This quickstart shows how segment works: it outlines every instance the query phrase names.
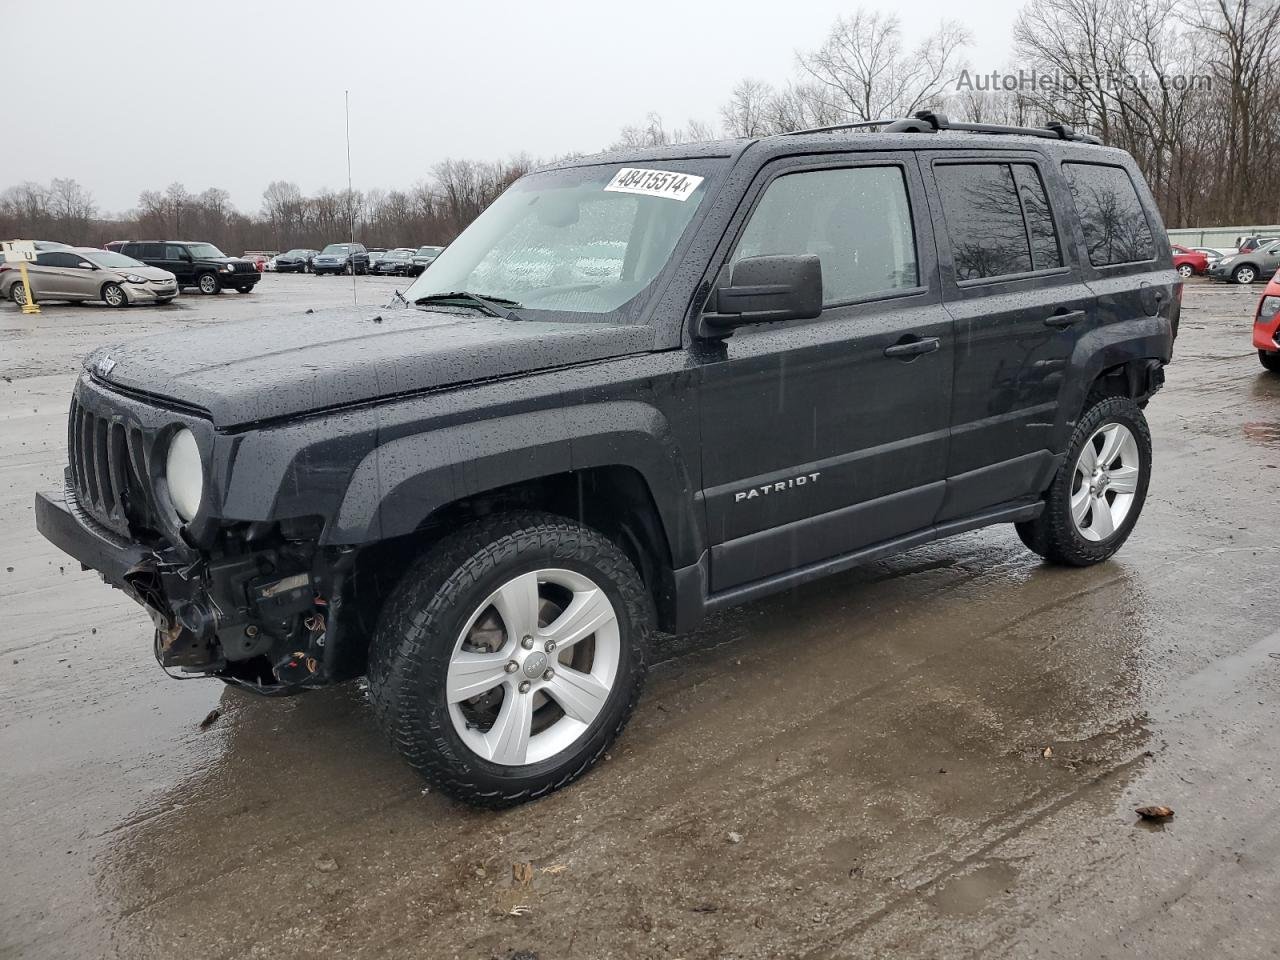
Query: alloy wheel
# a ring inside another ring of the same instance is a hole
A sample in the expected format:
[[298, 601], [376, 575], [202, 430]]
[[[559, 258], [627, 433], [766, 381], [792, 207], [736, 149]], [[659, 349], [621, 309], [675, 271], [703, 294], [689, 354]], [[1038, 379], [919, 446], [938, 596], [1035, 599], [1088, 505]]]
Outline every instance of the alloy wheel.
[[515, 577], [497, 589], [470, 615], [456, 642], [448, 669], [445, 692], [454, 729], [465, 745], [478, 756], [494, 764], [511, 767], [537, 763], [563, 752], [584, 735], [604, 708], [616, 681], [621, 653], [619, 622], [612, 603], [602, 588], [583, 574], [562, 569], [542, 569]]
[[1098, 542], [1112, 536], [1129, 514], [1139, 482], [1141, 466], [1138, 444], [1132, 432], [1120, 423], [1108, 423], [1100, 427], [1083, 446], [1075, 466], [1070, 503], [1072, 519], [1078, 532], [1087, 540]]

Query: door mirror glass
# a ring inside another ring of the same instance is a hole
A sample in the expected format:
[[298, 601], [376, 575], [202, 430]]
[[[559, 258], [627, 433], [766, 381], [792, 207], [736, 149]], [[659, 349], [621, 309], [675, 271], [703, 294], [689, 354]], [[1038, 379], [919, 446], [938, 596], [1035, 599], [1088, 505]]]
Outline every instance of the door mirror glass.
[[87, 261], [82, 260], [77, 263], [78, 267], [82, 269], [88, 269], [92, 270], [97, 268], [93, 264]]
[[720, 288], [715, 295], [715, 310], [703, 315], [704, 335], [718, 337], [738, 326], [798, 319], [811, 319], [821, 315], [823, 303], [822, 261], [815, 255], [750, 256], [733, 264], [729, 285]]

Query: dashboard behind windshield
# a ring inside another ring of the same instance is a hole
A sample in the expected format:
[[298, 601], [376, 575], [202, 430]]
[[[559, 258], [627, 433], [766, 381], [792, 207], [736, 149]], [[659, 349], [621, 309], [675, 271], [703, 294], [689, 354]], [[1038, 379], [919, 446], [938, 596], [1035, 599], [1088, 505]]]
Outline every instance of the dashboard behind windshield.
[[405, 294], [407, 300], [463, 291], [518, 304], [521, 317], [538, 310], [571, 314], [608, 314], [620, 310], [647, 289], [667, 263], [724, 160], [703, 158], [563, 168], [527, 176], [508, 189], [441, 253]]

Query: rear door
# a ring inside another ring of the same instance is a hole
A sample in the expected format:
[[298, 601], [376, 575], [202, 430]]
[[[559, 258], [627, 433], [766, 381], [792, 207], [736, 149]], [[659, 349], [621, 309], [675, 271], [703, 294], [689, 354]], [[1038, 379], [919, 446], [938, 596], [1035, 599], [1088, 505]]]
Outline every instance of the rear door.
[[81, 290], [82, 271], [76, 267], [82, 260], [81, 256], [64, 251], [47, 251], [37, 255], [35, 266], [28, 270], [36, 296], [54, 299], [78, 299], [83, 297]]
[[821, 258], [825, 309], [816, 319], [739, 328], [727, 340], [695, 345], [693, 353], [700, 379], [704, 498], [711, 552], [711, 590], [717, 592], [802, 569], [930, 525], [943, 497], [951, 399], [953, 324], [941, 305], [931, 229], [917, 162], [911, 152], [786, 158], [766, 165], [757, 176], [713, 261], [723, 279], [734, 261], [751, 256], [810, 253]]
[[924, 157], [937, 236], [944, 301], [957, 326], [948, 487], [938, 520], [956, 519], [1040, 492], [1056, 470], [1055, 430], [1068, 362], [1078, 338], [1088, 329], [1095, 299], [1062, 232], [1064, 196], [1058, 195], [1041, 154], [1030, 151], [934, 151]]

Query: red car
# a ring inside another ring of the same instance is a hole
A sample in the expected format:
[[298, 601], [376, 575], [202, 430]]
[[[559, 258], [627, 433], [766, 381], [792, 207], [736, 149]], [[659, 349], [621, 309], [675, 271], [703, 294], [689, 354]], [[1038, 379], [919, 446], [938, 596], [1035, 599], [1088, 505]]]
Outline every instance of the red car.
[[1253, 345], [1257, 348], [1260, 362], [1269, 371], [1280, 372], [1280, 278], [1280, 271], [1272, 278], [1264, 290], [1255, 315], [1253, 330]]
[[1184, 279], [1196, 275], [1205, 273], [1208, 267], [1208, 259], [1205, 254], [1173, 243], [1172, 247], [1173, 255], [1173, 261], [1175, 268]]

